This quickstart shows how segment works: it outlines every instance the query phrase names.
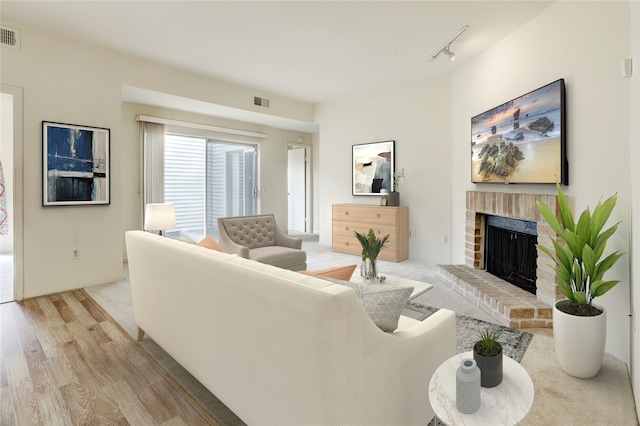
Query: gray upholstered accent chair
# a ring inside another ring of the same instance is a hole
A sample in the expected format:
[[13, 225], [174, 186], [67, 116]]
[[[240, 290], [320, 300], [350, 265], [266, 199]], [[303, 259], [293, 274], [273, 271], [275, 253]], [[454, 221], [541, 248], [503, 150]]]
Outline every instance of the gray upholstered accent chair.
[[218, 229], [219, 239], [218, 243], [225, 252], [238, 255], [242, 257], [293, 271], [306, 270], [306, 252], [301, 249], [302, 239], [287, 236], [278, 228], [273, 214], [261, 214], [263, 215], [228, 217], [218, 218]]

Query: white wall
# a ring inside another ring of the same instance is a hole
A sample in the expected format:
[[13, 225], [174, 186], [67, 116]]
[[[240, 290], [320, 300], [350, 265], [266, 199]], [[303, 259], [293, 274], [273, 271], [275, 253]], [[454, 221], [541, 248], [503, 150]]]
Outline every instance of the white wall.
[[[621, 221], [618, 232], [610, 242], [608, 249], [630, 250], [630, 192], [629, 135], [630, 79], [621, 79], [619, 68], [620, 60], [630, 56], [629, 3], [624, 2], [557, 2], [456, 73], [452, 79], [453, 125], [452, 155], [453, 207], [453, 263], [464, 263], [465, 190], [540, 193], [556, 193], [552, 185], [520, 185], [470, 184], [469, 152], [470, 117], [560, 78], [566, 82], [569, 185], [564, 192], [573, 199], [577, 213], [601, 199], [618, 191], [618, 203], [609, 224]], [[629, 362], [629, 256], [625, 256], [609, 273], [609, 279], [619, 279], [623, 282], [596, 301], [608, 310], [608, 334], [606, 351], [625, 361]]]
[[410, 240], [410, 258], [430, 264], [450, 263], [450, 245], [443, 242], [444, 237], [450, 238], [451, 221], [450, 201], [451, 197], [451, 154], [450, 83], [446, 77], [441, 80], [410, 84], [353, 98], [320, 104], [316, 107], [317, 121], [321, 124], [316, 159], [319, 166], [317, 223], [321, 244], [331, 245], [331, 205], [338, 203], [380, 204], [380, 196], [352, 196], [352, 145], [395, 139], [396, 155], [396, 170], [405, 168], [406, 174], [399, 187], [401, 205], [409, 205], [410, 229], [416, 231], [416, 237]]
[[[138, 216], [132, 204], [138, 193], [131, 186], [138, 174], [131, 149], [139, 138], [135, 123], [123, 123], [121, 88], [126, 85], [188, 97], [223, 105], [253, 110], [253, 90], [229, 84], [210, 78], [121, 55], [73, 40], [63, 39], [17, 23], [2, 22], [10, 27], [22, 29], [22, 50], [2, 48], [1, 74], [2, 84], [24, 88], [23, 184], [24, 210], [24, 298], [118, 280], [122, 276], [123, 230], [137, 227]], [[42, 208], [41, 121], [51, 121], [111, 128], [111, 206], [56, 207]], [[287, 132], [274, 131], [268, 136], [274, 144], [264, 151], [262, 184], [268, 197], [261, 208], [275, 212], [286, 224], [286, 143], [279, 150], [277, 142], [291, 137]], [[313, 121], [313, 106], [267, 93], [259, 92], [271, 100], [271, 109], [266, 113], [309, 122]], [[72, 260], [71, 254], [74, 248], [79, 248], [80, 260]], [[297, 132], [290, 140], [298, 140]]]

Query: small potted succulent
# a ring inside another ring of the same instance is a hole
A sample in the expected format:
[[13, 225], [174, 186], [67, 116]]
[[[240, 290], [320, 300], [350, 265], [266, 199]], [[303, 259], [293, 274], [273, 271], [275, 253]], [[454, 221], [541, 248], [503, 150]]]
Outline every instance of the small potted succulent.
[[486, 330], [480, 335], [480, 339], [475, 344], [473, 350], [473, 357], [481, 372], [481, 386], [487, 388], [495, 387], [502, 382], [503, 374], [503, 350], [502, 345], [498, 342], [496, 333], [490, 330]]

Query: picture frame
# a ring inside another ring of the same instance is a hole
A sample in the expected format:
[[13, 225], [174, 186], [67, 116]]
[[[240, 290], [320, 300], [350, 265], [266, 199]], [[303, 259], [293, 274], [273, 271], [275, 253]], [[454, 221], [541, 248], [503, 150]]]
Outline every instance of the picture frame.
[[98, 205], [110, 205], [110, 129], [106, 128], [42, 121], [43, 206]]
[[395, 141], [391, 140], [378, 142], [352, 145], [352, 194], [357, 196], [366, 195], [379, 195], [385, 192], [391, 192], [392, 178], [395, 171]]

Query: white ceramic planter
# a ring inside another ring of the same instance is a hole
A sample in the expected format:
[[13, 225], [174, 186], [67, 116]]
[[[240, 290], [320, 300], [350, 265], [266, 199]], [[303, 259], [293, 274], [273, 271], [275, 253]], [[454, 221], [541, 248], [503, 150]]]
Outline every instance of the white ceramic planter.
[[591, 378], [598, 374], [603, 361], [606, 341], [606, 312], [603, 307], [597, 306], [604, 312], [600, 315], [591, 317], [584, 317], [569, 315], [557, 309], [556, 304], [563, 301], [557, 301], [553, 308], [553, 330], [555, 349], [561, 368], [569, 375], [580, 378]]

